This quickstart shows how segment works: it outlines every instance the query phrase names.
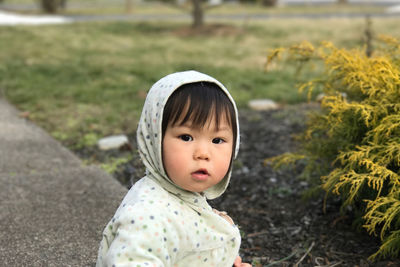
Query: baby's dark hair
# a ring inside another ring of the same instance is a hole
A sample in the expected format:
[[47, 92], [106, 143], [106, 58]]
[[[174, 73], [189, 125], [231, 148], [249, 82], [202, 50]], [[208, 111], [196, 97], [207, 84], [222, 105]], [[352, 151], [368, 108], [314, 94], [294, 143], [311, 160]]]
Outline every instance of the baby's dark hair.
[[221, 116], [224, 115], [228, 123], [232, 128], [234, 140], [234, 148], [237, 134], [237, 126], [234, 106], [228, 97], [217, 84], [210, 82], [196, 82], [183, 85], [173, 92], [173, 93], [169, 98], [164, 108], [162, 123], [162, 136], [164, 136], [167, 126], [176, 124], [183, 125], [190, 120], [191, 124], [191, 127], [199, 128], [203, 127], [213, 116], [215, 118], [216, 128], [218, 129]]

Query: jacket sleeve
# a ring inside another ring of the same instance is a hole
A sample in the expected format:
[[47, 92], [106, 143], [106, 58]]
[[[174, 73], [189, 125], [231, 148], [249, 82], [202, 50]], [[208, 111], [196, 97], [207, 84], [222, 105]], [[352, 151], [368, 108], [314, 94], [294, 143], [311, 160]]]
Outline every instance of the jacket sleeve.
[[143, 267], [148, 266], [160, 267], [172, 266], [176, 261], [180, 248], [181, 235], [178, 230], [174, 225], [172, 220], [155, 209], [150, 210], [145, 208], [126, 206], [118, 212], [108, 226], [108, 230], [110, 237], [106, 238], [108, 249], [101, 260], [103, 264], [97, 264], [101, 266], [139, 266]]

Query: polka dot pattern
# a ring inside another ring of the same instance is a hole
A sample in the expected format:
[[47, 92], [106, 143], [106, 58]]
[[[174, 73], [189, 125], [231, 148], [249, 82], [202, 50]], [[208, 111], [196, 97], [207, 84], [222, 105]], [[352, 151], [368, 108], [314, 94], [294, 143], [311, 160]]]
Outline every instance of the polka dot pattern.
[[[135, 184], [128, 192], [117, 211], [104, 230], [103, 239], [100, 246], [97, 266], [117, 266], [125, 264], [132, 266], [202, 266], [206, 263], [211, 266], [227, 266], [231, 267], [240, 247], [240, 236], [238, 228], [227, 220], [216, 211], [210, 208], [205, 210], [200, 217], [195, 210], [177, 197], [172, 195], [153, 180], [145, 177]], [[150, 205], [150, 198], [154, 204]]]

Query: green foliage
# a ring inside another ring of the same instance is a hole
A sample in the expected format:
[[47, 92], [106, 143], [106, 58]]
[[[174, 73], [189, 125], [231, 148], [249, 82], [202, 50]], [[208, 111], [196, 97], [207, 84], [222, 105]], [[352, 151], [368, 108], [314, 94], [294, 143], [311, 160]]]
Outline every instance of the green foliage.
[[132, 159], [132, 156], [129, 156], [125, 157], [110, 158], [108, 161], [108, 162], [101, 164], [101, 168], [105, 171], [111, 174], [112, 173], [113, 173], [117, 170], [119, 166], [126, 163]]
[[[325, 95], [321, 101], [321, 113], [315, 113], [309, 117], [306, 131], [299, 137], [302, 147], [296, 154], [285, 154], [272, 159], [275, 165], [303, 161], [307, 175], [313, 174], [319, 177], [319, 186], [328, 194], [339, 194], [343, 201], [342, 208], [350, 205], [354, 207], [356, 212], [362, 214], [363, 226], [370, 234], [379, 234], [382, 244], [378, 251], [369, 258], [373, 260], [379, 257], [399, 257], [400, 247], [400, 59], [400, 42], [390, 37], [381, 37], [382, 44], [371, 57], [367, 57], [364, 49], [345, 50], [337, 48], [330, 43], [324, 43], [315, 49], [309, 42], [288, 48], [288, 58], [300, 63], [301, 69], [314, 59], [321, 59], [325, 66], [325, 72], [323, 78], [314, 79], [300, 86], [300, 90], [306, 90], [310, 94], [316, 88], [321, 88]], [[272, 51], [269, 61], [282, 55], [283, 49]], [[309, 171], [317, 166], [320, 168]]]
[[77, 145], [80, 147], [88, 147], [96, 145], [100, 137], [94, 133], [88, 133], [84, 135], [81, 141]]

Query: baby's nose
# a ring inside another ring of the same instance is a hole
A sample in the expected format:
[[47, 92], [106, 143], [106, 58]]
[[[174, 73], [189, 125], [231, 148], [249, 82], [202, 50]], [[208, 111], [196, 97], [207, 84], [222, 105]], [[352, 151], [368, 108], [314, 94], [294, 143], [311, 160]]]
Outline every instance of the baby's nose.
[[210, 158], [210, 156], [206, 148], [204, 147], [199, 147], [195, 150], [194, 155], [194, 159], [197, 160], [209, 160]]

